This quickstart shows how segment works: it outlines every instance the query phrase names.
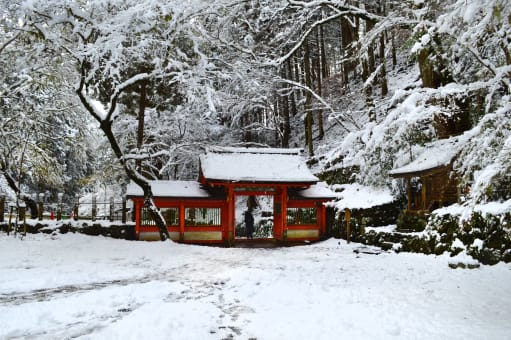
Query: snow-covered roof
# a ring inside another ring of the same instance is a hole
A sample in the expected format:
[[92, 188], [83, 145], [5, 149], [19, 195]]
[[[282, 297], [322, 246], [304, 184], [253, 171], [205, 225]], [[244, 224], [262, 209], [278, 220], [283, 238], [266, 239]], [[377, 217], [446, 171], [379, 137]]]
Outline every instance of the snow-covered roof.
[[441, 139], [426, 145], [424, 150], [417, 158], [407, 165], [389, 171], [389, 175], [396, 177], [415, 174], [441, 167], [448, 166], [456, 155], [458, 151], [458, 142], [459, 140], [456, 136], [448, 139]]
[[[207, 198], [211, 197], [210, 193], [202, 188], [200, 183], [195, 181], [178, 181], [158, 180], [150, 181], [154, 197], [176, 197], [199, 198]], [[143, 189], [135, 183], [132, 182], [128, 184], [126, 195], [129, 197], [143, 197]]]
[[322, 198], [327, 199], [332, 199], [336, 197], [336, 193], [329, 189], [325, 182], [317, 182], [319, 183], [313, 185], [306, 189], [300, 190], [297, 193], [298, 196], [305, 198], [311, 198], [318, 199]]
[[200, 163], [203, 176], [208, 180], [216, 180], [242, 182], [273, 182], [296, 183], [316, 183], [319, 179], [312, 174], [301, 156], [301, 149], [253, 148], [232, 148], [214, 147], [208, 149], [206, 153], [200, 156]]

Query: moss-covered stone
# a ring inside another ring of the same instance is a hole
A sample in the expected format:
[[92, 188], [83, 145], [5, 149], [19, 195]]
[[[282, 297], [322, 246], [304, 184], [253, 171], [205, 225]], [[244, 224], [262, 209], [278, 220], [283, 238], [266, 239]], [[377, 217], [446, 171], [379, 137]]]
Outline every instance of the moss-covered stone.
[[329, 184], [339, 183], [346, 184], [350, 184], [354, 182], [357, 174], [359, 173], [360, 169], [358, 166], [352, 166], [348, 167], [333, 167], [329, 169], [324, 171], [321, 173], [317, 174], [318, 178], [322, 181], [324, 181]]
[[477, 260], [484, 264], [493, 265], [497, 263], [501, 260], [501, 255], [500, 251], [488, 248], [482, 248], [478, 253]]
[[405, 202], [403, 201], [395, 201], [389, 203], [375, 206], [365, 209], [352, 209], [351, 211], [352, 223], [360, 226], [369, 227], [385, 226], [386, 225], [396, 224], [399, 216], [404, 206]]
[[424, 230], [427, 224], [427, 218], [424, 214], [414, 213], [409, 213], [403, 210], [398, 217], [397, 222], [397, 230], [405, 232], [413, 231], [418, 232]]

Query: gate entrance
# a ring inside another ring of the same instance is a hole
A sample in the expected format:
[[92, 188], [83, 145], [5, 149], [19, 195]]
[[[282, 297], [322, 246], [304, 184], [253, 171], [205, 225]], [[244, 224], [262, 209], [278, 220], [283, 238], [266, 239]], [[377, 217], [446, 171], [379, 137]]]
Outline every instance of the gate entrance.
[[252, 239], [257, 240], [274, 239], [274, 195], [255, 195], [235, 194], [235, 240], [246, 240], [248, 237], [248, 233], [245, 216], [246, 213], [250, 213], [253, 218], [253, 228]]
[[[326, 234], [325, 203], [335, 197], [334, 193], [323, 184], [318, 183], [318, 178], [311, 173], [301, 156], [302, 151], [298, 149], [246, 148], [211, 147], [199, 159], [199, 181], [151, 181], [155, 205], [162, 210], [170, 237], [176, 241], [190, 243], [223, 243], [229, 246], [247, 239], [247, 233], [244, 212], [250, 210], [254, 220], [253, 239], [283, 242], [294, 241], [311, 241], [318, 240]], [[127, 189], [128, 197], [134, 200], [136, 221], [135, 234], [138, 239], [147, 239], [152, 236], [159, 237], [158, 228], [145, 209], [144, 190], [133, 182]]]

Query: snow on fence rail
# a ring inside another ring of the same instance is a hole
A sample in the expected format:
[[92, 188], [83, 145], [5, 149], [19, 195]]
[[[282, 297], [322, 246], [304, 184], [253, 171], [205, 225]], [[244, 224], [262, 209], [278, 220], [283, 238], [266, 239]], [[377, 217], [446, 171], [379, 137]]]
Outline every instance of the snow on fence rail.
[[27, 206], [23, 200], [18, 203], [6, 201], [4, 197], [0, 197], [0, 222], [9, 221], [17, 218], [22, 221], [28, 218], [41, 220], [67, 220], [65, 219], [96, 221], [97, 220], [106, 220], [111, 222], [120, 221], [124, 223], [134, 218], [130, 208], [127, 207], [127, 203], [125, 198], [116, 201], [113, 197], [106, 201], [97, 201], [95, 197], [91, 199], [82, 201], [78, 198], [72, 203], [62, 202], [62, 196], [59, 195], [59, 202], [45, 202], [41, 199]]

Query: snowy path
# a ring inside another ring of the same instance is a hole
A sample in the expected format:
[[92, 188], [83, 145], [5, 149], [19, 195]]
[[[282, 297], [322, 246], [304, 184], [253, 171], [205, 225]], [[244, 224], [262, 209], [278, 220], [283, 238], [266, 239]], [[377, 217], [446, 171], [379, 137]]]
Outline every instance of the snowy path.
[[385, 253], [375, 255], [352, 252], [358, 245], [331, 240], [313, 245], [285, 248], [262, 249], [201, 247], [162, 243], [133, 242], [80, 235], [60, 235], [53, 239], [47, 235], [30, 235], [27, 240], [20, 241], [1, 234], [0, 239], [0, 339], [53, 339], [57, 338], [110, 339], [418, 339], [511, 339], [511, 265], [484, 266], [474, 270], [448, 269], [448, 257]]

